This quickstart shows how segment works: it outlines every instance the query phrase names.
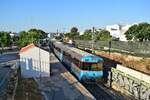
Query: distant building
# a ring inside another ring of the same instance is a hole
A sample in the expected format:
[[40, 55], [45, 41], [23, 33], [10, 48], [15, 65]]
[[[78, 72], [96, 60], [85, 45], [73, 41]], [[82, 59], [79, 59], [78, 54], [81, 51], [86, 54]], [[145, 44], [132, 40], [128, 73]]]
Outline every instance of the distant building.
[[21, 76], [25, 78], [36, 77], [40, 77], [40, 76], [44, 77], [48, 77], [50, 74], [50, 61], [49, 52], [46, 51], [38, 47], [33, 44], [30, 44], [25, 47], [21, 48], [19, 55], [20, 55], [20, 62], [21, 72]]
[[124, 33], [132, 26], [130, 25], [121, 25], [115, 24], [113, 25], [108, 25], [106, 26], [106, 30], [109, 31], [112, 36], [116, 38], [119, 38], [120, 41], [127, 41], [127, 40]]
[[18, 34], [16, 33], [10, 32], [9, 34], [11, 37], [18, 36]]
[[58, 39], [60, 40], [63, 39], [64, 35], [64, 33], [49, 33], [48, 36], [50, 39], [55, 39], [53, 38]]
[[50, 39], [54, 38], [54, 33], [48, 33], [48, 38], [52, 38]]

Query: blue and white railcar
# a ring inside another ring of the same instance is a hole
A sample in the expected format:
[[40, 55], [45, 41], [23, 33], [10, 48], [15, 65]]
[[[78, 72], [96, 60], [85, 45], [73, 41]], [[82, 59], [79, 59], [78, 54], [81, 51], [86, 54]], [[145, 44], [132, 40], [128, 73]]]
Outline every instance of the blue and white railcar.
[[103, 75], [103, 60], [102, 58], [86, 52], [76, 48], [67, 46], [60, 42], [54, 42], [53, 45], [53, 50], [55, 54], [60, 60], [62, 62], [66, 64], [71, 72], [75, 74], [79, 80], [83, 80], [83, 81], [87, 79], [92, 79], [101, 78]]

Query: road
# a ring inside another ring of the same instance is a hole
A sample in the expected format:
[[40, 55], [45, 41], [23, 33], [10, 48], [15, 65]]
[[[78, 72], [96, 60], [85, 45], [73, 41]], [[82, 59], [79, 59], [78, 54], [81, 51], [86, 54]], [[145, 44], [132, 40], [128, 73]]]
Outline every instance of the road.
[[0, 68], [0, 99], [1, 97], [1, 96], [5, 94], [5, 91], [7, 87], [9, 75], [10, 75], [11, 69], [7, 67], [5, 68]]
[[0, 63], [1, 63], [14, 60], [18, 59], [19, 57], [18, 53], [9, 53], [1, 55], [0, 56]]
[[10, 65], [14, 64], [16, 61], [14, 60], [17, 60], [19, 58], [18, 53], [14, 52], [10, 52], [0, 55], [0, 99], [1, 100], [1, 98], [3, 98], [5, 93], [7, 92], [5, 91], [7, 87], [9, 77], [11, 72]]

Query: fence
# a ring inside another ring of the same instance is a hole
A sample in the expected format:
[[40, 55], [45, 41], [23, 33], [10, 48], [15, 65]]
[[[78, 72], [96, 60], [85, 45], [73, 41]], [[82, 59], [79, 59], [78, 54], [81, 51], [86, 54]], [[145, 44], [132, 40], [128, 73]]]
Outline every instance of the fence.
[[[131, 41], [127, 42], [121, 41], [97, 41], [93, 43], [93, 46], [94, 50], [102, 50], [107, 51], [111, 50], [111, 52], [117, 52], [129, 54], [139, 56], [146, 57], [150, 57], [150, 42], [135, 42]], [[75, 43], [77, 47], [84, 48], [84, 49], [87, 48], [91, 49], [92, 45], [92, 41], [91, 41], [75, 40]]]
[[17, 46], [14, 46], [10, 47], [2, 47], [4, 48], [0, 47], [0, 54], [8, 54], [9, 53], [18, 52], [19, 48]]

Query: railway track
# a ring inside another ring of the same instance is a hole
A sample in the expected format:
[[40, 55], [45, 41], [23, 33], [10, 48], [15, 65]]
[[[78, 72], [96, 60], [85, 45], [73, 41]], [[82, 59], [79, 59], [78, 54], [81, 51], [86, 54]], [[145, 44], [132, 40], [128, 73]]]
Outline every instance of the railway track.
[[[91, 82], [89, 83], [85, 83], [81, 82], [82, 85], [97, 99], [95, 100], [122, 100], [120, 99], [119, 99], [110, 92], [107, 90], [104, 89], [106, 88], [102, 88], [103, 86], [99, 84]], [[60, 61], [56, 55], [54, 54], [58, 60], [62, 63], [65, 68], [70, 72], [66, 65]], [[77, 79], [77, 78], [72, 72], [71, 74]]]
[[[101, 86], [98, 84], [92, 82], [88, 83], [83, 83], [81, 82], [82, 85], [97, 99], [95, 100], [120, 100], [115, 98], [111, 95], [109, 94], [107, 93], [109, 92], [105, 92], [107, 91], [103, 89], [102, 86]], [[69, 71], [65, 64], [61, 62], [68, 71]], [[71, 74], [77, 79], [77, 78], [72, 72]]]
[[[93, 95], [97, 100], [116, 100], [115, 96], [114, 98], [112, 94], [111, 96], [108, 92], [110, 91], [104, 90], [104, 88], [101, 88], [103, 87], [96, 83], [82, 83]], [[106, 91], [107, 91], [107, 92], [106, 93]]]

